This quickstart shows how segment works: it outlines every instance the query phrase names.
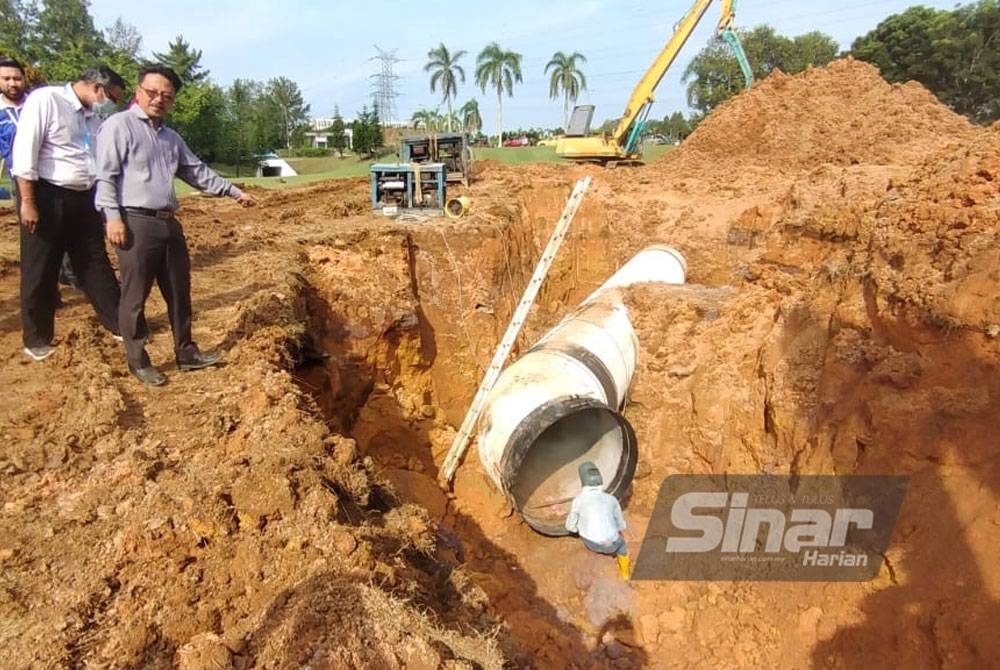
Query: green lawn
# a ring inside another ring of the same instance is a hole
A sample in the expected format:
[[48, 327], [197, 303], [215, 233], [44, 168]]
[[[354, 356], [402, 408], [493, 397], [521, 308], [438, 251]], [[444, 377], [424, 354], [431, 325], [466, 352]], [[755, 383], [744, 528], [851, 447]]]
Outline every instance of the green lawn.
[[[313, 182], [339, 178], [363, 176], [369, 174], [369, 166], [373, 161], [362, 161], [352, 156], [341, 158], [333, 157], [313, 158], [291, 158], [286, 160], [299, 174], [294, 177], [266, 177], [262, 178], [243, 176], [252, 173], [250, 166], [241, 166], [240, 176], [236, 178], [236, 170], [234, 165], [216, 164], [212, 165], [220, 174], [239, 183], [279, 189]], [[495, 160], [507, 164], [521, 164], [551, 162], [566, 162], [555, 154], [554, 147], [536, 147], [488, 148], [477, 147], [472, 150], [475, 158]], [[644, 158], [645, 162], [651, 162], [674, 147], [666, 145], [646, 146]], [[195, 189], [177, 180], [175, 184], [178, 195], [191, 194]], [[379, 158], [379, 162], [395, 162], [395, 153]], [[0, 200], [0, 204], [10, 204], [9, 200]]]
[[[567, 162], [555, 154], [555, 147], [546, 147], [532, 146], [525, 147], [486, 148], [474, 147], [474, 156], [478, 159], [490, 159], [509, 164], [516, 164], [554, 162]], [[647, 163], [653, 161], [672, 147], [664, 145], [653, 145], [646, 147], [644, 159]]]
[[562, 158], [556, 155], [554, 147], [547, 147], [529, 146], [527, 147], [515, 147], [493, 148], [474, 147], [473, 154], [475, 159], [494, 160], [507, 164], [543, 163], [548, 162], [565, 162]]
[[[371, 161], [363, 161], [354, 156], [349, 156], [344, 158], [332, 157], [310, 158], [284, 158], [300, 176], [319, 174], [333, 174], [334, 178], [339, 177], [356, 176], [367, 173]], [[212, 163], [211, 167], [225, 177], [243, 179], [253, 175], [256, 167], [245, 164], [240, 166], [240, 175], [237, 177], [235, 164]], [[381, 160], [395, 160], [394, 154]]]
[[[284, 159], [301, 175], [324, 174], [331, 174], [344, 177], [367, 174], [371, 161], [360, 161], [354, 155], [343, 158], [335, 157], [309, 158], [294, 158]], [[385, 157], [379, 160], [386, 161], [395, 160], [395, 155]]]

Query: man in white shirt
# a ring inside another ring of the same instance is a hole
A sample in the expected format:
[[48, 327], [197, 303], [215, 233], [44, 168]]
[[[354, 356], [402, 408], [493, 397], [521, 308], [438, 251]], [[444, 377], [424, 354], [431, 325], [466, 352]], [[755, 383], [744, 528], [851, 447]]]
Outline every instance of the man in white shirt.
[[[13, 143], [16, 136], [17, 124], [21, 110], [27, 97], [27, 83], [24, 69], [20, 62], [12, 58], [0, 58], [0, 174], [5, 170], [11, 179], [11, 191], [15, 200], [17, 199], [17, 183], [12, 171], [12, 161]], [[64, 254], [60, 275], [59, 282], [79, 290], [80, 286], [69, 260], [68, 254]]]
[[578, 534], [587, 548], [598, 553], [615, 555], [621, 577], [626, 581], [629, 577], [630, 560], [622, 532], [626, 527], [619, 502], [614, 496], [603, 491], [603, 479], [599, 469], [592, 461], [586, 461], [579, 466], [578, 470], [583, 489], [574, 499], [564, 527], [569, 531]]
[[81, 285], [105, 328], [117, 335], [117, 311], [120, 289], [105, 250], [103, 221], [93, 204], [96, 174], [95, 145], [102, 114], [110, 112], [124, 91], [124, 82], [118, 74], [103, 64], [88, 69], [78, 81], [62, 86], [48, 86], [37, 89], [28, 96], [20, 115], [13, 151], [13, 174], [17, 179], [20, 222], [22, 336], [26, 354], [36, 361], [46, 359], [53, 351], [55, 309], [58, 302], [58, 277], [63, 254], [67, 252]]

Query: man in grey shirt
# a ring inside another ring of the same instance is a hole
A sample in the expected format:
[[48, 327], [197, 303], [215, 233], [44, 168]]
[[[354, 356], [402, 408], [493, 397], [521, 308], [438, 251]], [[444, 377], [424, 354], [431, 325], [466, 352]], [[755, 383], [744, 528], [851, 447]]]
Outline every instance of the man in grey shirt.
[[97, 137], [97, 184], [95, 202], [105, 219], [108, 240], [117, 248], [122, 288], [118, 315], [130, 372], [144, 383], [156, 386], [165, 383], [166, 377], [152, 365], [144, 346], [144, 304], [155, 278], [168, 307], [178, 369], [193, 370], [217, 364], [221, 358], [218, 353], [202, 353], [191, 338], [190, 260], [181, 224], [173, 215], [179, 205], [172, 185], [175, 176], [206, 193], [235, 198], [242, 206], [253, 206], [255, 200], [215, 173], [193, 154], [179, 135], [163, 123], [181, 87], [181, 80], [169, 67], [149, 66], [140, 71], [136, 94], [136, 103], [126, 110], [109, 118], [102, 127]]

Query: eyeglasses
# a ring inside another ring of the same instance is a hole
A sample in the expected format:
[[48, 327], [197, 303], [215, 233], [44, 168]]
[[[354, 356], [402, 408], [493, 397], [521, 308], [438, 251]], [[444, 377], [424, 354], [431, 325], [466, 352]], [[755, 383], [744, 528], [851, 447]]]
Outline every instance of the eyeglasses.
[[139, 87], [149, 98], [151, 100], [159, 98], [165, 103], [169, 104], [175, 100], [176, 94]]

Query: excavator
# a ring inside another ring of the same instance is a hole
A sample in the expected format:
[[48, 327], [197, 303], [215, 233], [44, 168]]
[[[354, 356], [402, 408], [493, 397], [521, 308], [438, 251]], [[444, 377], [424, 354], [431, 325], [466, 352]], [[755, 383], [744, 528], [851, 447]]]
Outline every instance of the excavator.
[[[654, 101], [653, 92], [706, 12], [713, 0], [696, 0], [693, 6], [675, 27], [672, 37], [661, 51], [633, 90], [622, 116], [611, 135], [589, 136], [594, 110], [594, 105], [574, 106], [565, 136], [557, 142], [556, 152], [559, 156], [576, 161], [601, 163], [612, 167], [618, 164], [641, 162], [641, 138], [644, 125]], [[753, 84], [753, 75], [744, 51], [733, 28], [736, 0], [721, 0], [722, 9], [717, 32], [732, 48], [739, 63], [747, 89]]]

